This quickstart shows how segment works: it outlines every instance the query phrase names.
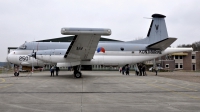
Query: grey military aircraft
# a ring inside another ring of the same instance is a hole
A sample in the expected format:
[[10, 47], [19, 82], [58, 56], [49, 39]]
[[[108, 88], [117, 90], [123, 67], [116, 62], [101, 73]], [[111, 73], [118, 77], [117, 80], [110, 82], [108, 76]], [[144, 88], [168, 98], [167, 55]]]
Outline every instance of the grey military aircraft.
[[192, 51], [192, 48], [167, 48], [178, 38], [172, 38], [168, 36], [167, 30], [165, 22], [165, 16], [161, 14], [152, 14], [152, 21], [146, 38], [139, 40], [123, 42], [99, 42], [99, 40], [102, 35], [105, 36], [111, 35], [111, 30], [104, 28], [61, 28], [61, 34], [66, 35], [75, 35], [71, 42], [27, 42], [22, 45], [16, 50], [8, 54], [7, 59], [10, 62], [18, 65], [27, 66], [44, 66], [46, 63], [55, 65], [58, 67], [65, 67], [74, 66], [74, 76], [79, 79], [82, 75], [79, 69], [79, 65], [119, 65], [133, 64], [145, 61], [154, 59], [158, 57], [172, 53], [179, 52], [183, 52]]

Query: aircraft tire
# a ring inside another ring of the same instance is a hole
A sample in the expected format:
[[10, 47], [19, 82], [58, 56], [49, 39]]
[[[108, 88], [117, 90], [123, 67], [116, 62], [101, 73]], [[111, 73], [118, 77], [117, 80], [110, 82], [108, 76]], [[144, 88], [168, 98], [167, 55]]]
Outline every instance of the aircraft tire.
[[77, 78], [81, 78], [82, 77], [82, 73], [78, 71], [74, 73], [74, 77]]
[[16, 72], [14, 72], [14, 76], [18, 76], [18, 73]]

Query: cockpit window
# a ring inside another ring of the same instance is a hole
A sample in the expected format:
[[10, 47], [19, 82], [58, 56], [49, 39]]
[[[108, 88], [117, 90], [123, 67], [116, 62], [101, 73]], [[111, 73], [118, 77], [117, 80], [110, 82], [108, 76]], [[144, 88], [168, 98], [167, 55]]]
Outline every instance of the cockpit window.
[[19, 45], [18, 49], [26, 49], [26, 45], [24, 44], [20, 46]]

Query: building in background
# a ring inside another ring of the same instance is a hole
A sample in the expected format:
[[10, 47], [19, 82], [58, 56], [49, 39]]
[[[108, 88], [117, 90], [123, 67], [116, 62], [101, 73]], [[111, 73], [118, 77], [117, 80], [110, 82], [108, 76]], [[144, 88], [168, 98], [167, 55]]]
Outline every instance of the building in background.
[[[175, 70], [194, 71], [200, 71], [200, 52], [198, 51], [192, 51], [194, 52], [189, 52], [175, 53], [168, 55], [163, 56], [159, 58], [154, 59], [156, 60], [155, 63], [159, 66], [163, 67], [166, 70], [172, 71]], [[153, 66], [154, 61], [152, 60], [150, 61], [149, 61], [144, 62], [148, 65]]]

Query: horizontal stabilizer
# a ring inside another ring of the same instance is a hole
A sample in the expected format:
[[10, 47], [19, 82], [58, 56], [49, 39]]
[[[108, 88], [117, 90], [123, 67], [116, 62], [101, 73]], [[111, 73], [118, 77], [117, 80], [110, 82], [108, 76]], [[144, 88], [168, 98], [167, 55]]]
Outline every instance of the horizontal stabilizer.
[[147, 48], [152, 49], [157, 49], [164, 50], [168, 47], [176, 40], [178, 39], [176, 38], [167, 38], [165, 39], [160, 41], [149, 45], [148, 44]]

